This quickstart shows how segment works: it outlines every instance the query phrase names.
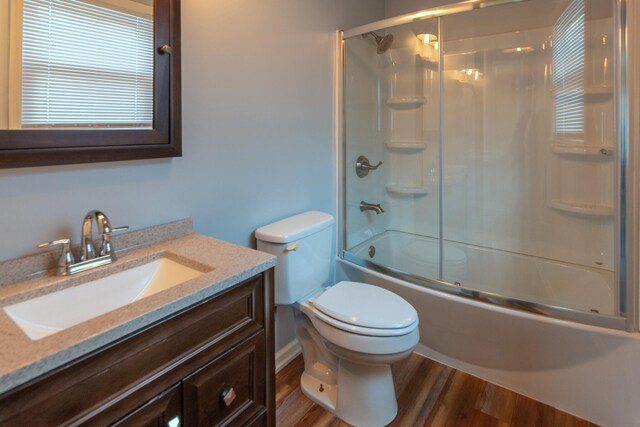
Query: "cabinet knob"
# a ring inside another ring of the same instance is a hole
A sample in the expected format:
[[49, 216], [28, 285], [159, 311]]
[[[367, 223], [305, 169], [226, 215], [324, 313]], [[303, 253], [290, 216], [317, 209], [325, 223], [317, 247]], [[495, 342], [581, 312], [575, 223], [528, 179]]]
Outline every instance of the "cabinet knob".
[[226, 406], [229, 407], [233, 402], [236, 398], [237, 396], [233, 388], [230, 388], [223, 391], [222, 395], [221, 395]]

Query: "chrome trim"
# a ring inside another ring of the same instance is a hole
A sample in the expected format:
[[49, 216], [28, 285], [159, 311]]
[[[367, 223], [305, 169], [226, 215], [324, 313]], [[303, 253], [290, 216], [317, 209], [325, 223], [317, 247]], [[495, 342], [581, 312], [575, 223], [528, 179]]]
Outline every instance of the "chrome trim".
[[[640, 54], [637, 49], [631, 49], [626, 45], [626, 64], [628, 100], [627, 111], [629, 123], [627, 128], [629, 149], [628, 176], [628, 183], [632, 213], [627, 236], [629, 240], [627, 258], [634, 261], [629, 263], [628, 282], [628, 294], [630, 311], [627, 317], [631, 323], [629, 330], [637, 331], [640, 327], [639, 321], [640, 313], [640, 265], [638, 261], [640, 257], [640, 149], [640, 122], [636, 120], [629, 120], [629, 117], [640, 117], [640, 83], [637, 78], [640, 68]], [[637, 41], [640, 37], [640, 5], [636, 2], [626, 1], [625, 27], [628, 40]]]
[[[621, 315], [625, 315], [627, 319], [626, 331], [637, 331], [638, 299], [638, 257], [640, 253], [638, 246], [638, 239], [640, 228], [638, 221], [640, 210], [638, 195], [640, 188], [637, 182], [638, 150], [635, 145], [630, 143], [630, 128], [633, 124], [630, 120], [630, 106], [629, 85], [633, 86], [633, 82], [628, 79], [639, 70], [630, 73], [628, 68], [637, 66], [637, 58], [628, 56], [632, 53], [629, 49], [629, 16], [626, 10], [631, 3], [624, 0], [616, 0], [614, 16], [615, 42], [615, 118], [617, 132], [616, 136], [618, 148], [618, 204], [619, 216], [616, 233], [617, 241], [616, 249], [618, 258], [618, 292], [620, 296], [618, 303]], [[635, 27], [631, 30], [637, 31]]]
[[413, 22], [479, 9], [507, 4], [527, 1], [531, 0], [466, 0], [460, 2], [410, 13], [378, 21], [351, 29], [343, 31], [343, 38], [345, 39], [371, 32], [408, 23]]
[[339, 125], [341, 126], [341, 130], [338, 134], [342, 136], [339, 145], [341, 150], [340, 161], [338, 168], [340, 176], [338, 182], [340, 187], [338, 190], [341, 194], [342, 208], [340, 212], [341, 218], [339, 222], [339, 227], [341, 227], [342, 240], [342, 244], [338, 249], [337, 253], [340, 253], [342, 249], [346, 248], [347, 244], [347, 217], [346, 188], [347, 184], [346, 171], [347, 146], [346, 148], [346, 94], [345, 84], [346, 68], [346, 46], [344, 38], [344, 32], [340, 30], [340, 49], [341, 73], [339, 85], [341, 99], [338, 104], [341, 108]]
[[[617, 261], [616, 266], [616, 274], [617, 286], [615, 295], [617, 310], [620, 315], [625, 315], [627, 310], [627, 289], [626, 232], [627, 215], [626, 206], [626, 170], [628, 146], [624, 128], [627, 124], [625, 103], [626, 97], [625, 84], [625, 77], [623, 68], [625, 60], [624, 50], [626, 45], [625, 32], [622, 26], [624, 11], [623, 1], [616, 0], [614, 11], [614, 62], [615, 66], [614, 79], [614, 115], [615, 143], [617, 147], [617, 173], [616, 182], [618, 190], [617, 197], [617, 210], [615, 234], [615, 250], [614, 255]], [[627, 323], [626, 329], [630, 328]]]
[[68, 266], [68, 274], [72, 275], [78, 273], [82, 272], [110, 264], [115, 261], [111, 254], [102, 256], [93, 258], [89, 260], [82, 261]]
[[[443, 106], [444, 82], [443, 72], [444, 70], [444, 46], [441, 42], [438, 52], [438, 136], [438, 195], [439, 235], [439, 264], [438, 279], [444, 278], [444, 200], [443, 187], [444, 173], [443, 169], [444, 161], [444, 155], [443, 151], [444, 143], [443, 137], [444, 121], [443, 117], [444, 105]], [[438, 40], [443, 41], [444, 39], [442, 19], [438, 17]]]
[[585, 324], [621, 330], [625, 330], [625, 319], [621, 317], [611, 316], [601, 314], [584, 312], [563, 307], [548, 305], [506, 297], [496, 294], [467, 288], [442, 281], [405, 273], [394, 268], [380, 265], [353, 255], [347, 251], [342, 251], [342, 259], [347, 262], [402, 280], [429, 288], [441, 292], [491, 304], [563, 320], [569, 320]]

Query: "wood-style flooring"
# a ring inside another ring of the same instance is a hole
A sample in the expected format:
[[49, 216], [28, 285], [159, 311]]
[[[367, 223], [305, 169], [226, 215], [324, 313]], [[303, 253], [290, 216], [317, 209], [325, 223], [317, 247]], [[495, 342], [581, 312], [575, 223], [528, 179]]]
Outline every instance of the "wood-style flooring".
[[[391, 425], [404, 427], [423, 426], [509, 426], [526, 427], [530, 426], [569, 427], [595, 426], [593, 424], [511, 391], [423, 357], [414, 354], [407, 359], [392, 366], [399, 408], [398, 415]], [[276, 374], [276, 417], [278, 427], [300, 427], [349, 426], [347, 424], [323, 409], [304, 396], [299, 385], [300, 377], [304, 369], [302, 357], [300, 356]]]

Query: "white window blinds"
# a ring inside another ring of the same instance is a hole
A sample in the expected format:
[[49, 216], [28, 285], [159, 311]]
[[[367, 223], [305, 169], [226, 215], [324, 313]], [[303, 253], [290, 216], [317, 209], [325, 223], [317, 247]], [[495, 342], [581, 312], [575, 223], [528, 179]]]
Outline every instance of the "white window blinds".
[[553, 73], [552, 81], [555, 100], [555, 132], [557, 136], [573, 139], [583, 139], [584, 127], [585, 61], [585, 11], [584, 0], [573, 0], [560, 16], [554, 26], [553, 33], [552, 67]]
[[153, 110], [153, 23], [151, 19], [77, 0], [23, 0], [23, 29], [21, 122], [23, 127], [71, 127], [108, 128], [121, 127], [148, 128], [152, 126]]

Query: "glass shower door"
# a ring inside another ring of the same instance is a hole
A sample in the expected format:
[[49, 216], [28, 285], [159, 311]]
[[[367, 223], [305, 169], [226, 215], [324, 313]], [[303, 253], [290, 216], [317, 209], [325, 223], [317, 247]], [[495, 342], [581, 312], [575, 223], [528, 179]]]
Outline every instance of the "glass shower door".
[[618, 133], [621, 88], [614, 77], [621, 60], [615, 40], [624, 27], [616, 27], [616, 2], [609, 0], [540, 0], [510, 3], [484, 0], [472, 5], [466, 2], [407, 15], [400, 26], [378, 27], [375, 33], [351, 31], [344, 41], [344, 153], [343, 256], [349, 260], [431, 288], [487, 302], [605, 326], [624, 328], [626, 285], [619, 270], [625, 249], [616, 235], [622, 227], [619, 210], [625, 197], [618, 185], [624, 140]]
[[530, 2], [442, 17], [443, 79], [443, 245], [456, 253], [442, 264], [444, 281], [509, 298], [541, 304], [610, 315], [617, 314], [614, 257], [615, 237], [616, 153], [614, 129], [613, 48], [613, 5], [611, 1], [556, 0]]
[[[345, 40], [344, 53], [345, 68], [344, 72], [345, 162], [345, 247], [351, 254], [390, 268], [425, 277], [440, 277], [439, 162], [439, 54], [437, 42], [438, 20], [433, 19], [387, 28], [372, 34], [359, 35]], [[362, 167], [364, 161], [370, 165]]]

